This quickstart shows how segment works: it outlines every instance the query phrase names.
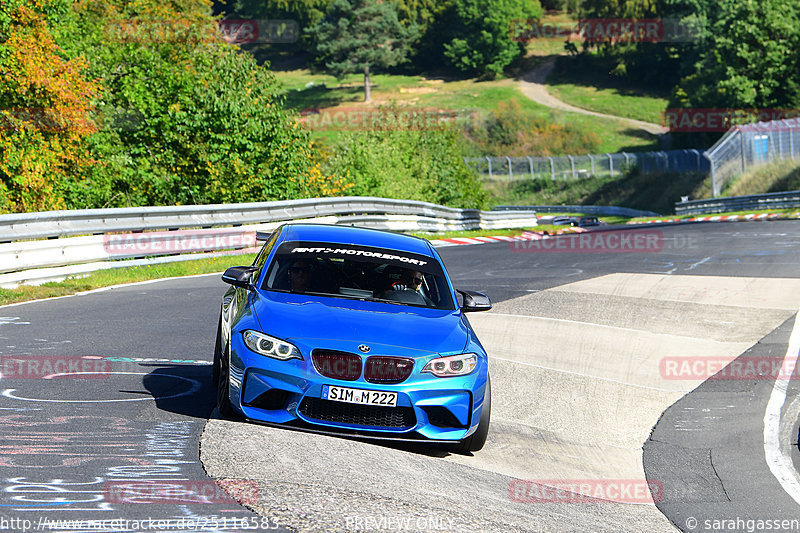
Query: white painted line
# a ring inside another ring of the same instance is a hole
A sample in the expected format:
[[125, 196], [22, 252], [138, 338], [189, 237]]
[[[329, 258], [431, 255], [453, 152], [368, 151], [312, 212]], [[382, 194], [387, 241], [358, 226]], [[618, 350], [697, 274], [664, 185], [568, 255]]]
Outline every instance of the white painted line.
[[[789, 383], [789, 379], [776, 379], [764, 416], [764, 450], [766, 460], [771, 472], [781, 485], [787, 494], [800, 504], [800, 480], [792, 462], [791, 458], [781, 452], [780, 441], [780, 430], [781, 412], [785, 402]], [[782, 364], [793, 370], [800, 352], [800, 312], [798, 312], [789, 341], [787, 351]]]

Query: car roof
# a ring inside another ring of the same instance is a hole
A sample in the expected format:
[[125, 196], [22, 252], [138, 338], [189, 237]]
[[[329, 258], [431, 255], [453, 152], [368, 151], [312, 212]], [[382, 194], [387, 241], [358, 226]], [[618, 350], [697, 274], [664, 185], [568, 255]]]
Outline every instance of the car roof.
[[433, 257], [431, 246], [427, 240], [418, 237], [387, 231], [356, 227], [323, 224], [291, 223], [283, 226], [282, 241], [299, 241], [324, 242], [359, 245], [411, 252]]

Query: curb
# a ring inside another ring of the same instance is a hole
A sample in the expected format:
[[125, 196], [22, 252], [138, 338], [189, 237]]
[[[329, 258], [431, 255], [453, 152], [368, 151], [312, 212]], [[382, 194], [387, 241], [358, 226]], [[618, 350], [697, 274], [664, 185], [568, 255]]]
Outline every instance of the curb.
[[442, 239], [430, 240], [431, 245], [435, 247], [444, 247], [460, 245], [471, 245], [501, 242], [507, 242], [537, 240], [549, 238], [554, 235], [559, 235], [567, 233], [582, 233], [588, 231], [580, 227], [569, 227], [554, 233], [525, 231], [521, 235], [512, 237], [506, 236], [465, 237], [457, 237]]
[[700, 222], [741, 222], [771, 220], [777, 220], [800, 219], [800, 212], [796, 212], [791, 214], [768, 213], [740, 215], [720, 215], [696, 217], [685, 219], [670, 218], [641, 221], [628, 222], [627, 224], [632, 225], [653, 224], [660, 223], [677, 223]]

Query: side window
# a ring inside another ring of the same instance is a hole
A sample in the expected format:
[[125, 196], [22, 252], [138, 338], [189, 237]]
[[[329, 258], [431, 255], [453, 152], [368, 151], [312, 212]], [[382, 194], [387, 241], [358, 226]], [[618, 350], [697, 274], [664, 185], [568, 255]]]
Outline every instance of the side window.
[[263, 247], [254, 261], [253, 265], [256, 269], [252, 279], [255, 280], [259, 279], [261, 272], [268, 257], [277, 240], [278, 235], [280, 232], [276, 230], [272, 234]]

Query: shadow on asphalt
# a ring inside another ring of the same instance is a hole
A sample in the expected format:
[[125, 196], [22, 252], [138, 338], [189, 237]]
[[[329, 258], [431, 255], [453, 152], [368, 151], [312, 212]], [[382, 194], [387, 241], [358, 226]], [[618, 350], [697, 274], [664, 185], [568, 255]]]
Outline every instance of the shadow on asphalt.
[[208, 419], [216, 404], [216, 393], [211, 381], [212, 365], [190, 365], [158, 366], [142, 379], [145, 387], [155, 399], [157, 407], [162, 410], [195, 418]]

